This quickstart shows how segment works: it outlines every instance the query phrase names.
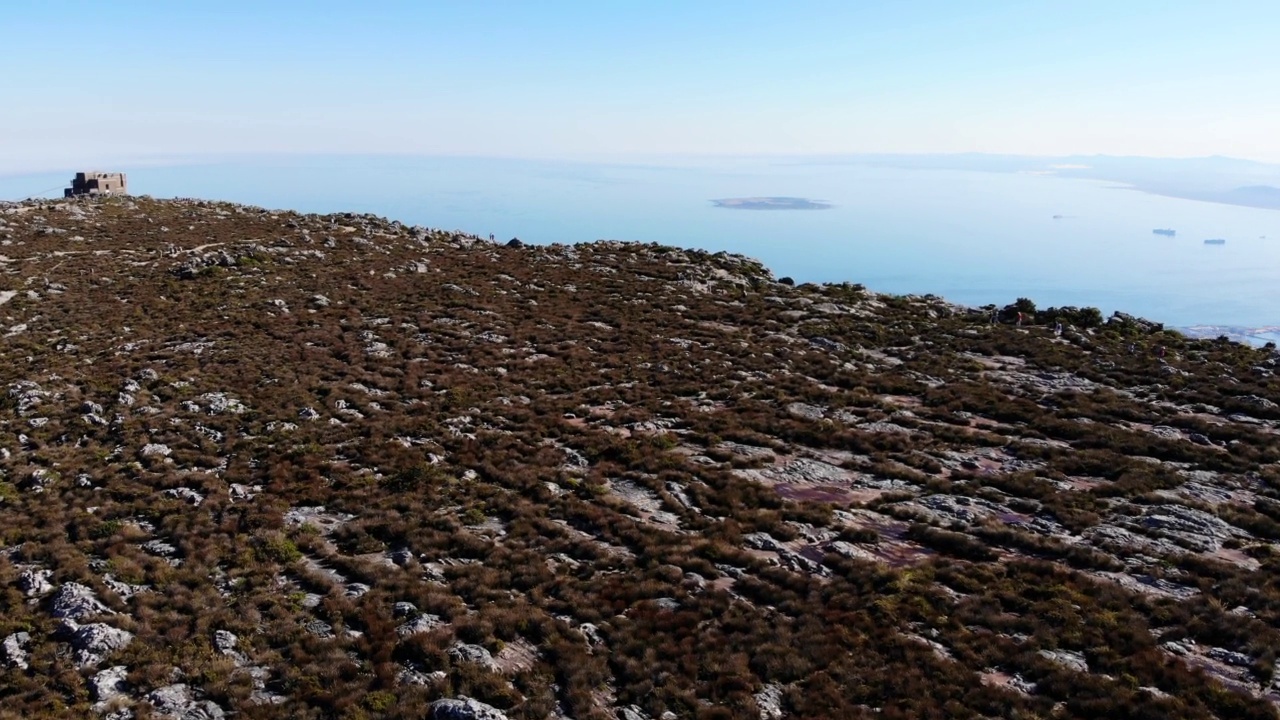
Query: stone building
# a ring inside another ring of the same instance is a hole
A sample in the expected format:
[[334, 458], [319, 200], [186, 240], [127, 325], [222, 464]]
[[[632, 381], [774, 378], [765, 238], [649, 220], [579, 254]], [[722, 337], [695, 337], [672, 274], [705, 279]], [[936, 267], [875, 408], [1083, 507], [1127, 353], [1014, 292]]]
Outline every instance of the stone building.
[[82, 195], [115, 194], [127, 194], [127, 182], [125, 173], [79, 172], [74, 177], [69, 188], [64, 189], [64, 197], [70, 197]]

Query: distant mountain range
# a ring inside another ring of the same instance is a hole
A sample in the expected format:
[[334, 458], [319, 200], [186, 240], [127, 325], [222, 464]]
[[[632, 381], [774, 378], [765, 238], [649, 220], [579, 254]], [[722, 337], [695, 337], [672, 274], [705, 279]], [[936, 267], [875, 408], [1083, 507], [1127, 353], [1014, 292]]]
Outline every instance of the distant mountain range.
[[1280, 165], [1218, 156], [1198, 158], [1158, 158], [1093, 155], [1051, 156], [1032, 156], [962, 153], [913, 155], [869, 154], [805, 159], [805, 163], [830, 164], [862, 164], [909, 169], [926, 169], [1049, 174], [1062, 177], [1101, 180], [1121, 183], [1143, 192], [1188, 199], [1270, 209], [1280, 209]]

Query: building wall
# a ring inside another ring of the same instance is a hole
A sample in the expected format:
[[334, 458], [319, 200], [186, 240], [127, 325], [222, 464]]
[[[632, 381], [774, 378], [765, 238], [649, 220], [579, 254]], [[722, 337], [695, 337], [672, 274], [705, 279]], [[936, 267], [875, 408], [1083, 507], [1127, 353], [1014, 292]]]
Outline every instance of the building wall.
[[90, 195], [102, 193], [121, 194], [127, 194], [127, 181], [125, 173], [84, 172], [80, 172], [75, 175], [70, 188], [64, 189], [64, 197], [71, 197], [77, 195]]

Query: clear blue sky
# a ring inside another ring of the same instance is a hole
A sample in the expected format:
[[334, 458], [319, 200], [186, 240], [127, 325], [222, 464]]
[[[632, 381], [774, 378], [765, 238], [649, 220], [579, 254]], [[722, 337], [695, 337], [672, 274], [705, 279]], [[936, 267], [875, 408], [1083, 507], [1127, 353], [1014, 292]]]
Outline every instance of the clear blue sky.
[[1040, 154], [1098, 153], [1164, 156], [1229, 155], [1280, 162], [1280, 0], [1036, 0], [760, 1], [682, 0], [378, 1], [278, 0], [191, 2], [4, 0], [0, 25], [0, 172], [59, 168], [91, 161], [203, 154], [279, 152], [423, 153], [580, 158], [641, 155], [971, 151]]

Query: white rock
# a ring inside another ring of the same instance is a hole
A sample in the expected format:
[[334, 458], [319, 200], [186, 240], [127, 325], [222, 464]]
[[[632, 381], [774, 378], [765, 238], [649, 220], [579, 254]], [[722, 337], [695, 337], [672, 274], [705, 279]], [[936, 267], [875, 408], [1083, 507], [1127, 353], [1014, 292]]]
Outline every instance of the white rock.
[[52, 570], [36, 568], [30, 568], [25, 570], [20, 574], [18, 584], [28, 598], [40, 596], [52, 591], [54, 586], [48, 581], [52, 576]]
[[617, 720], [650, 720], [649, 716], [645, 713], [636, 705], [632, 705], [618, 709], [616, 713]]
[[127, 668], [121, 664], [96, 673], [89, 681], [89, 687], [95, 699], [99, 701], [95, 706], [95, 710], [102, 712], [106, 710], [107, 703], [113, 699], [122, 696], [127, 689], [126, 679], [128, 672]]
[[225, 712], [217, 705], [209, 701], [193, 701], [191, 690], [186, 684], [179, 683], [159, 688], [148, 694], [146, 698], [160, 715], [179, 720], [219, 720], [225, 717]]
[[52, 602], [52, 615], [56, 618], [68, 618], [72, 620], [82, 620], [90, 616], [113, 613], [95, 595], [89, 587], [73, 582], [69, 582], [62, 585]]
[[496, 708], [485, 703], [464, 696], [454, 699], [444, 699], [436, 701], [431, 705], [430, 716], [433, 720], [508, 720], [507, 715]]
[[262, 491], [262, 485], [247, 486], [242, 484], [234, 483], [229, 486], [229, 496], [232, 501], [248, 501], [253, 499], [256, 495]]
[[[441, 620], [438, 616], [429, 614], [421, 614], [396, 628], [396, 632], [399, 637], [404, 638], [417, 634], [429, 631], [441, 625]], [[488, 661], [492, 662], [491, 656]]]
[[170, 456], [172, 451], [167, 445], [155, 443], [147, 443], [142, 449], [140, 454], [144, 457], [166, 457]]
[[239, 414], [246, 412], [248, 408], [240, 401], [223, 393], [207, 393], [199, 397], [209, 406], [209, 414], [213, 415], [226, 413]]
[[468, 663], [477, 664], [489, 669], [495, 668], [496, 664], [490, 652], [482, 646], [463, 643], [457, 643], [448, 650], [448, 657], [455, 663]]
[[63, 620], [62, 631], [70, 633], [70, 643], [76, 652], [76, 663], [81, 667], [95, 665], [101, 662], [111, 653], [127, 646], [134, 637], [132, 633], [101, 623], [96, 623], [80, 626], [72, 620]]
[[178, 487], [169, 489], [164, 491], [163, 495], [167, 497], [179, 499], [198, 507], [204, 500], [204, 496], [198, 492], [188, 487]]
[[781, 720], [784, 716], [782, 705], [783, 695], [783, 687], [775, 683], [767, 685], [759, 692], [753, 695], [759, 712], [760, 720]]
[[1077, 672], [1085, 673], [1089, 673], [1089, 668], [1086, 658], [1079, 653], [1065, 650], [1042, 650], [1037, 654], [1059, 665]]
[[6, 660], [10, 666], [24, 670], [28, 669], [26, 645], [30, 640], [30, 635], [26, 632], [17, 632], [6, 637], [2, 644]]

